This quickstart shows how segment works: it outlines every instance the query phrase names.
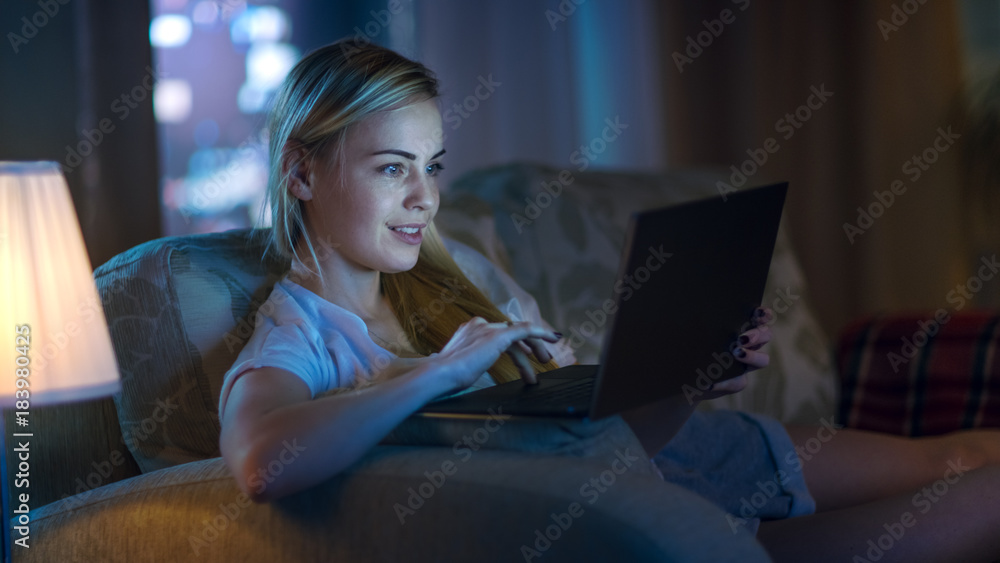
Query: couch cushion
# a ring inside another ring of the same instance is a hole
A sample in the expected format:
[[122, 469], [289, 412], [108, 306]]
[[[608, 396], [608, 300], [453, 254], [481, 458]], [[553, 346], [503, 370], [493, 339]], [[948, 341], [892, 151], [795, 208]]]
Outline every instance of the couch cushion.
[[119, 255], [97, 269], [95, 275], [102, 298], [122, 377], [122, 392], [114, 397], [126, 444], [144, 472], [219, 455], [218, 442], [220, 427], [216, 413], [222, 376], [253, 331], [252, 314], [266, 298], [274, 282], [288, 266], [273, 260], [261, 260], [263, 246], [250, 238], [248, 229], [215, 234], [165, 238], [147, 242]]
[[996, 360], [1000, 349], [1000, 316], [994, 311], [977, 311], [956, 313], [939, 310], [946, 314], [936, 317], [935, 313], [898, 315], [860, 319], [842, 331], [837, 354], [842, 390], [839, 419], [849, 427], [909, 436], [935, 435], [971, 427], [1000, 427], [1000, 363]]
[[[616, 277], [628, 219], [633, 211], [718, 195], [714, 182], [723, 176], [709, 170], [656, 174], [561, 170], [541, 165], [521, 163], [472, 172], [455, 181], [443, 196], [437, 224], [449, 236], [476, 248], [502, 266], [538, 301], [543, 317], [566, 335], [580, 363], [596, 363], [606, 323], [600, 323], [599, 304], [609, 296]], [[830, 347], [809, 307], [805, 281], [792, 250], [785, 227], [781, 227], [763, 302], [777, 312], [777, 320], [771, 327], [775, 337], [770, 347], [771, 367], [755, 372], [746, 391], [704, 404], [706, 408], [725, 407], [772, 415], [783, 421], [815, 424], [834, 413], [836, 380], [830, 357]]]

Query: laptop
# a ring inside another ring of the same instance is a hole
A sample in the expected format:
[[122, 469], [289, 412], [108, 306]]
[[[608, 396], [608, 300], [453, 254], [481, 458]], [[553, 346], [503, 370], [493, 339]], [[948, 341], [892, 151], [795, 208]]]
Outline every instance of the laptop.
[[[745, 371], [745, 365], [734, 360], [731, 348], [762, 300], [788, 184], [785, 182], [631, 214], [618, 276], [601, 311], [608, 315], [599, 364], [566, 366], [539, 374], [537, 386], [514, 381], [432, 402], [417, 412], [424, 416], [480, 416], [492, 412], [524, 416], [599, 419], [675, 395], [696, 396], [707, 389], [708, 384], [738, 376]], [[591, 318], [600, 317], [596, 308]]]

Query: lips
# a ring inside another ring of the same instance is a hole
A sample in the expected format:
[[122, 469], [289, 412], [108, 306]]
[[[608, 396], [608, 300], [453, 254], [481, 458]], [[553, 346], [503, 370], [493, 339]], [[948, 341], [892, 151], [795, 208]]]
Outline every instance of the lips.
[[390, 227], [390, 229], [401, 232], [412, 234], [419, 232], [419, 227]]
[[404, 242], [411, 245], [419, 245], [422, 240], [422, 229], [426, 227], [426, 224], [415, 224], [405, 224], [392, 226], [388, 226], [395, 236]]

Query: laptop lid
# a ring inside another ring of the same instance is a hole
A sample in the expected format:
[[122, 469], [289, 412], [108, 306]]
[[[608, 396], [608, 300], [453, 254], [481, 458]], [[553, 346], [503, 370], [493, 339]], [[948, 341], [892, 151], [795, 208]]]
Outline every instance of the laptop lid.
[[[679, 394], [696, 399], [711, 383], [740, 375], [744, 365], [735, 361], [728, 346], [748, 327], [751, 314], [761, 303], [788, 183], [744, 190], [724, 198], [718, 197], [632, 214], [617, 278], [609, 292], [610, 297], [589, 318], [602, 311], [608, 325], [602, 346], [601, 365], [573, 365], [540, 374], [539, 385], [526, 385], [519, 380], [429, 403], [417, 412], [424, 416], [481, 416], [502, 406], [504, 413], [521, 415], [601, 418]], [[569, 398], [562, 396], [568, 380], [594, 382], [589, 396]]]
[[603, 347], [589, 416], [599, 418], [681, 393], [695, 400], [711, 383], [741, 375], [745, 365], [734, 360], [730, 348], [741, 332], [750, 328], [749, 319], [762, 300], [788, 184], [784, 182], [658, 209], [633, 213], [627, 232], [624, 253], [612, 291], [614, 298], [607, 300], [602, 308], [610, 317]]

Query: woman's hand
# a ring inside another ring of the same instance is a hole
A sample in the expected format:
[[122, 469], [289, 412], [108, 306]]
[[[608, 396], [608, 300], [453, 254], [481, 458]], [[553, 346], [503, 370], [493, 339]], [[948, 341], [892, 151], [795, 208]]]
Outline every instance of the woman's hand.
[[748, 382], [747, 373], [756, 369], [766, 367], [769, 363], [769, 355], [760, 349], [771, 340], [771, 332], [768, 325], [772, 323], [775, 317], [773, 311], [762, 307], [756, 309], [751, 321], [753, 328], [741, 334], [733, 346], [733, 357], [739, 362], [746, 364], [744, 373], [734, 378], [717, 382], [703, 395], [699, 397], [703, 401], [735, 393], [741, 391], [746, 387]]
[[446, 377], [452, 381], [456, 389], [462, 389], [470, 385], [492, 366], [504, 352], [509, 354], [525, 382], [532, 384], [537, 383], [537, 377], [527, 355], [532, 354], [542, 363], [549, 361], [553, 358], [542, 342], [555, 342], [562, 338], [560, 334], [552, 332], [530, 322], [490, 323], [480, 317], [475, 317], [459, 327], [451, 339], [439, 353], [430, 356], [427, 360], [440, 366]]

